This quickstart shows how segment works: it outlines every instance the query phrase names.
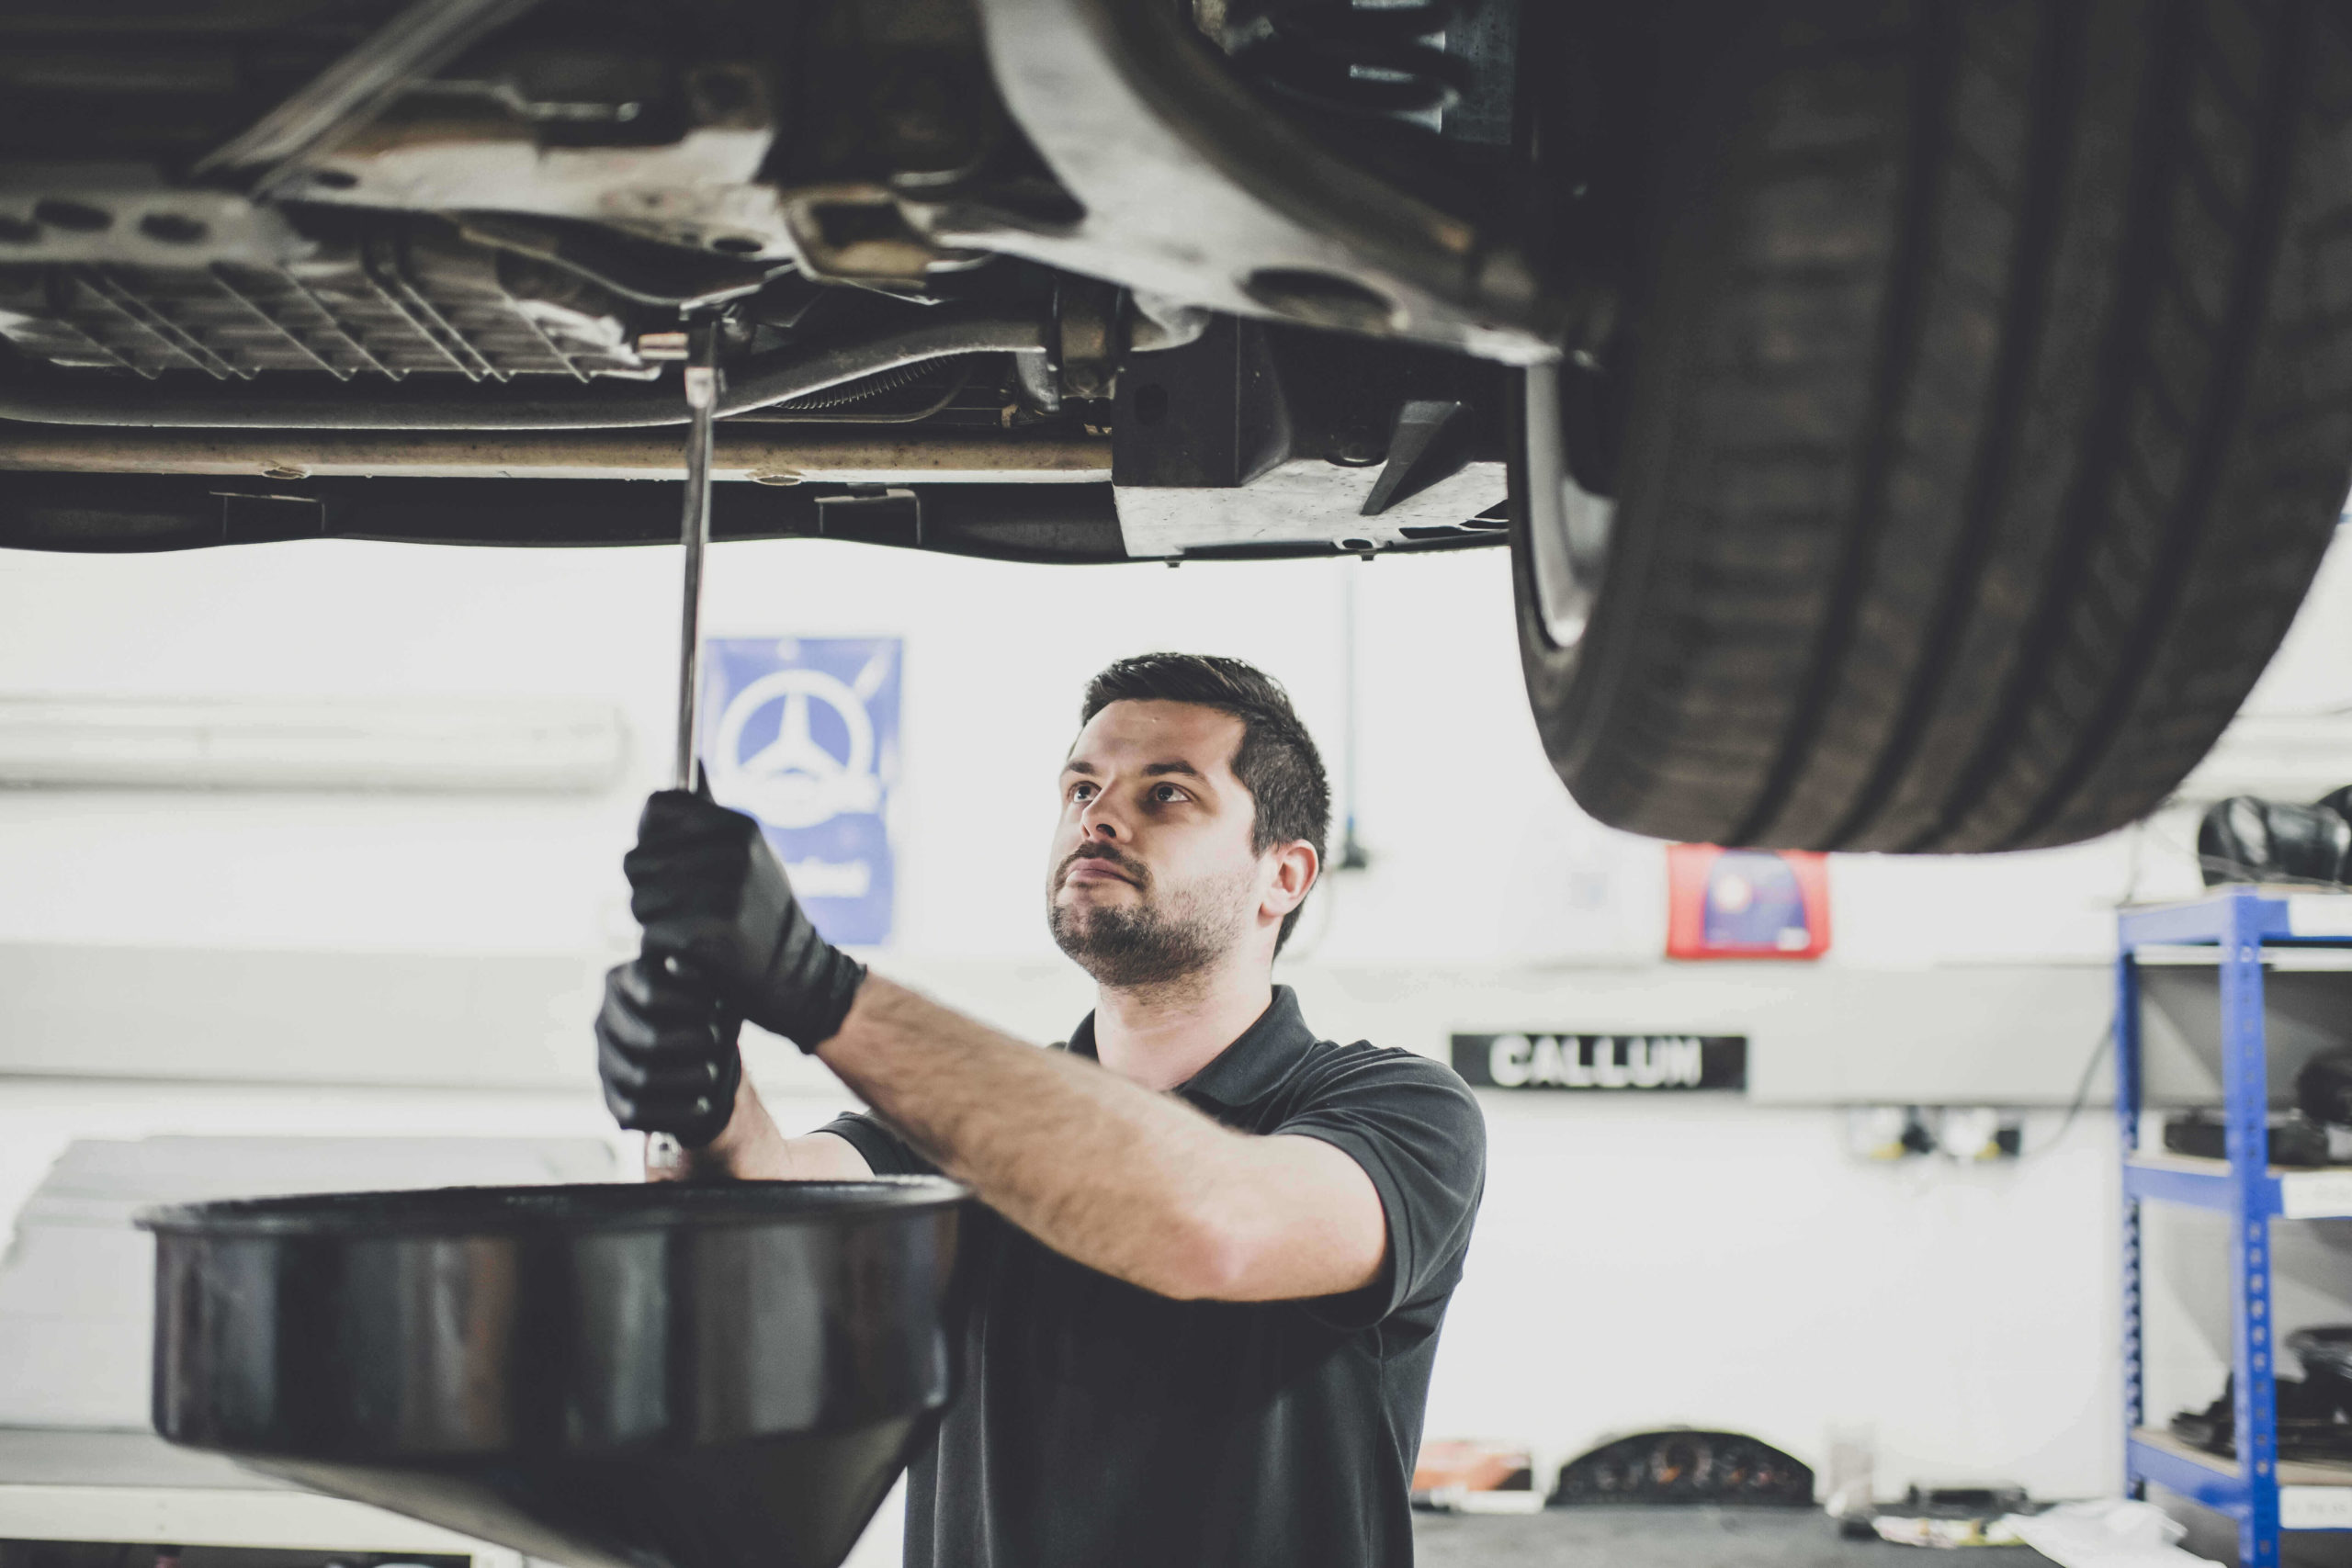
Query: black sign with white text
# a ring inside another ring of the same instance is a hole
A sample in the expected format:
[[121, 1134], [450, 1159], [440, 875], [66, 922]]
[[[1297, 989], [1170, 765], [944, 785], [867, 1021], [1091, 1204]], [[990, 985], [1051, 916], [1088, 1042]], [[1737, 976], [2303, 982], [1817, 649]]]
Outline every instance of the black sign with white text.
[[1530, 1033], [1455, 1033], [1451, 1038], [1452, 1065], [1465, 1081], [1475, 1088], [1557, 1089], [1599, 1092], [1664, 1092], [1746, 1089], [1747, 1037], [1633, 1034]]

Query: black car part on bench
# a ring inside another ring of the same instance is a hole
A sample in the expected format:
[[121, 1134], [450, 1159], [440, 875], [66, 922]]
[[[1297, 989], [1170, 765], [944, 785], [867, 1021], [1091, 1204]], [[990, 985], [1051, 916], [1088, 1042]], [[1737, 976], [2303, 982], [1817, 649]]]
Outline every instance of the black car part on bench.
[[2205, 886], [2240, 883], [2333, 888], [2343, 886], [2352, 866], [2352, 826], [2342, 811], [2346, 791], [2338, 790], [2313, 806], [2284, 803], [2241, 795], [2216, 802], [2201, 816], [2197, 833], [2197, 856]]
[[1801, 1461], [1770, 1445], [1743, 1434], [1715, 1430], [1677, 1428], [1636, 1434], [1611, 1440], [1562, 1465], [1547, 1505], [1555, 1506], [1622, 1504], [1762, 1505], [1811, 1507], [1814, 1498], [1814, 1471]]

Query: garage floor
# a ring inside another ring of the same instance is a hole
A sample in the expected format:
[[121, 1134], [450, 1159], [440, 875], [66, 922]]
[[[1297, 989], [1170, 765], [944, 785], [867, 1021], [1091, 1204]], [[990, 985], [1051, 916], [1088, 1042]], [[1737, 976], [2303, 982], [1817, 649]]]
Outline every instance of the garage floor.
[[[1945, 1554], [1870, 1540], [1846, 1540], [1819, 1511], [1680, 1506], [1627, 1506], [1553, 1509], [1532, 1516], [1463, 1516], [1418, 1512], [1413, 1516], [1419, 1568], [1937, 1568]], [[1967, 1568], [2041, 1568], [2048, 1561], [2027, 1547], [1972, 1549], [1964, 1553]]]

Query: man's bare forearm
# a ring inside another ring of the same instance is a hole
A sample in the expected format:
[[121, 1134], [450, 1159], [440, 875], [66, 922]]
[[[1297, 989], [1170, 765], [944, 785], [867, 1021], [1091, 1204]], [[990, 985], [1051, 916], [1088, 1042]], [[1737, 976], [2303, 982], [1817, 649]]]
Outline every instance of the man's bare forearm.
[[684, 1165], [678, 1174], [683, 1179], [799, 1180], [833, 1180], [866, 1178], [873, 1174], [863, 1156], [846, 1141], [825, 1132], [790, 1138], [783, 1134], [747, 1076], [741, 1082], [732, 1116], [723, 1132], [707, 1147], [685, 1152]]
[[1226, 1129], [1173, 1096], [1153, 1093], [1087, 1060], [1028, 1046], [877, 976], [867, 978], [839, 1034], [820, 1047], [819, 1056], [942, 1169], [972, 1184], [993, 1209], [1067, 1257], [1149, 1290], [1174, 1296], [1317, 1294], [1366, 1283], [1378, 1271], [1380, 1240], [1366, 1241], [1363, 1225], [1304, 1224], [1283, 1241], [1295, 1255], [1279, 1273], [1257, 1267], [1250, 1217], [1327, 1201], [1333, 1180], [1362, 1185], [1379, 1236], [1377, 1198], [1346, 1156], [1319, 1145], [1309, 1150], [1271, 1148], [1304, 1140], [1255, 1138]]

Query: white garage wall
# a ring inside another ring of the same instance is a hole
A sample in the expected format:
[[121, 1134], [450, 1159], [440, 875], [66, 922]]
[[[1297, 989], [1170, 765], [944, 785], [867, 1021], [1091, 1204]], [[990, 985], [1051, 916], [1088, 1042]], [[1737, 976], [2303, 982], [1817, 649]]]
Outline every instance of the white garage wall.
[[[0, 558], [0, 693], [97, 694], [597, 697], [620, 704], [634, 737], [628, 787], [588, 799], [21, 791], [0, 799], [0, 940], [561, 952], [628, 942], [618, 863], [640, 790], [662, 783], [671, 730], [676, 551], [479, 551], [322, 541], [166, 556]], [[1317, 956], [1336, 961], [1645, 959], [1662, 916], [1657, 847], [1600, 829], [1574, 810], [1542, 760], [1518, 681], [1501, 552], [1378, 563], [1265, 563], [1057, 570], [812, 542], [718, 545], [711, 567], [708, 621], [713, 635], [897, 633], [907, 637], [906, 778], [896, 830], [904, 865], [898, 951], [927, 958], [1051, 956], [1035, 908], [1053, 781], [1086, 674], [1117, 655], [1161, 646], [1216, 649], [1259, 661], [1288, 682], [1309, 723], [1335, 750], [1340, 720], [1341, 587], [1355, 578], [1362, 613], [1361, 820], [1380, 864], [1346, 886]], [[2129, 845], [2109, 842], [1993, 861], [1838, 863], [1838, 962], [1905, 964], [1934, 960], [2104, 954]]]
[[[1829, 1424], [1876, 1426], [1884, 1486], [1920, 1477], [2013, 1476], [2048, 1495], [2098, 1492], [2116, 1476], [2112, 1130], [2096, 1109], [2049, 1151], [2003, 1170], [1852, 1163], [1835, 1111], [1493, 1099], [1487, 1214], [1442, 1355], [1430, 1431], [1530, 1439], [1559, 1458], [1609, 1431], [1674, 1420], [1746, 1427], [1816, 1461]], [[1343, 583], [1355, 581], [1362, 627], [1361, 826], [1376, 864], [1337, 884], [1300, 934], [1309, 965], [1517, 964], [1556, 974], [1684, 974], [1655, 962], [1663, 929], [1661, 851], [1584, 819], [1549, 775], [1522, 705], [1499, 552], [1409, 561], [1052, 570], [796, 541], [716, 547], [707, 622], [713, 635], [901, 634], [907, 641], [899, 937], [877, 962], [933, 971], [1057, 962], [1037, 913], [1053, 781], [1085, 675], [1115, 655], [1165, 645], [1238, 653], [1285, 679], [1337, 761]], [[0, 694], [589, 697], [619, 704], [635, 738], [626, 785], [602, 797], [546, 799], [36, 792], [0, 795], [0, 942], [425, 953], [594, 954], [630, 943], [618, 859], [669, 747], [675, 551], [481, 552], [319, 541], [143, 558], [0, 556]], [[2097, 960], [2109, 951], [2116, 900], [2189, 889], [2184, 822], [2096, 844], [1996, 861], [1838, 861], [1836, 965], [1898, 970], [1947, 960]], [[599, 1124], [591, 1089], [549, 1097], [0, 1080], [0, 1213], [7, 1213], [67, 1136], [172, 1131], [569, 1129]], [[2352, 561], [2340, 556], [2261, 703], [2301, 713], [2352, 699]], [[791, 1113], [820, 1120], [831, 1091], [795, 1073]], [[318, 1049], [337, 1048], [331, 1015], [318, 1019]]]
[[2017, 1165], [1962, 1169], [1941, 1160], [1863, 1168], [1845, 1156], [1832, 1112], [1711, 1105], [1702, 1109], [1487, 1097], [1493, 1147], [1487, 1201], [1433, 1383], [1430, 1431], [1532, 1438], [1564, 1460], [1603, 1436], [1679, 1422], [1749, 1431], [1820, 1465], [1831, 1427], [1875, 1428], [1881, 1489], [1916, 1480], [2019, 1479], [2041, 1495], [2094, 1495], [2111, 1489], [2120, 1474], [2112, 1118], [2087, 1111], [2061, 1142], [2056, 1113], [2033, 1117], [2028, 1134], [2040, 1150]]

